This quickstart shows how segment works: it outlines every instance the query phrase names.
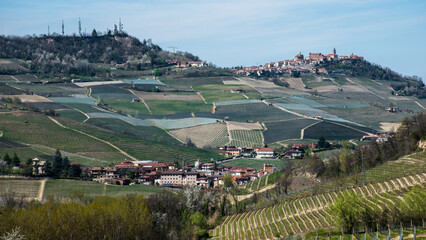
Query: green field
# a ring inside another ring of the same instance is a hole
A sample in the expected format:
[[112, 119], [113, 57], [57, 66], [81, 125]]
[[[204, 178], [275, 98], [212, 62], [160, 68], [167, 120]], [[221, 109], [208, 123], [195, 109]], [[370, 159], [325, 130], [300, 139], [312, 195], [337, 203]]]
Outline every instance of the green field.
[[224, 79], [225, 80], [236, 80], [232, 77], [225, 76], [221, 77], [203, 77], [183, 78], [160, 78], [161, 82], [168, 85], [170, 87], [180, 89], [191, 89], [191, 85], [192, 87], [204, 85], [219, 84], [223, 84]]
[[239, 93], [233, 93], [215, 92], [202, 92], [201, 94], [205, 99], [207, 103], [219, 102], [235, 100], [244, 99], [246, 98], [241, 94]]
[[354, 122], [370, 127], [374, 129], [380, 129], [380, 122], [401, 122], [404, 117], [410, 116], [409, 114], [403, 113], [391, 113], [376, 107], [366, 107], [364, 108], [353, 109], [335, 108], [322, 108], [322, 110], [326, 111], [339, 117], [344, 119], [348, 119]]
[[104, 102], [108, 108], [110, 108], [116, 111], [121, 111], [121, 112], [129, 114], [133, 116], [137, 116], [139, 114], [149, 114], [149, 112], [144, 103], [140, 102], [132, 102], [129, 100], [104, 100]]
[[113, 131], [116, 133], [122, 134], [128, 136], [139, 138], [152, 141], [174, 145], [181, 144], [177, 140], [170, 136], [167, 132], [162, 129], [158, 128], [154, 126], [150, 127], [140, 126], [135, 126], [128, 123], [124, 121], [118, 119], [106, 118], [90, 118], [86, 123], [109, 130]]
[[308, 138], [309, 139], [318, 139], [322, 137], [323, 137], [328, 140], [335, 140], [354, 139], [358, 139], [367, 134], [362, 132], [346, 127], [329, 122], [321, 122], [304, 130], [304, 137]]
[[241, 158], [243, 159], [238, 159], [232, 160], [221, 164], [219, 165], [229, 166], [248, 167], [253, 168], [258, 170], [263, 169], [265, 163], [266, 164], [272, 164], [277, 167], [277, 170], [280, 170], [285, 164], [286, 163], [282, 160], [267, 160], [263, 159], [247, 158]]
[[[64, 124], [68, 126], [90, 134], [110, 142], [131, 155], [141, 160], [154, 160], [168, 162], [180, 161], [184, 159], [189, 162], [193, 162], [199, 159], [202, 161], [209, 161], [211, 158], [218, 159], [224, 158], [218, 154], [218, 150], [209, 150], [205, 149], [191, 148], [180, 146], [169, 145], [165, 144], [138, 138], [137, 137], [119, 134], [86, 124], [76, 122], [64, 119], [59, 120]], [[116, 162], [122, 160], [117, 158]]]
[[[35, 114], [37, 113], [27, 114], [0, 114], [0, 128], [3, 132], [3, 138], [23, 143], [43, 145], [56, 149], [58, 149], [73, 153], [77, 153], [83, 156], [93, 158], [114, 162], [124, 160], [125, 156], [120, 153], [115, 149], [104, 143], [82, 134], [71, 130], [62, 128], [49, 119], [43, 114]], [[29, 121], [26, 125], [25, 121]]]
[[194, 101], [172, 100], [147, 100], [145, 101], [151, 110], [153, 114], [158, 115], [169, 115], [178, 113], [199, 112], [212, 112], [212, 104], [206, 104], [201, 101]]
[[70, 119], [77, 121], [82, 122], [88, 118], [82, 113], [76, 110], [72, 109], [64, 109], [66, 110], [57, 111], [58, 114], [62, 117]]
[[46, 183], [44, 192], [43, 197], [44, 199], [48, 198], [52, 196], [56, 198], [61, 198], [66, 197], [71, 195], [77, 191], [86, 195], [91, 196], [96, 196], [105, 195], [113, 197], [123, 197], [129, 194], [139, 194], [148, 195], [161, 192], [166, 191], [164, 188], [155, 186], [150, 186], [139, 184], [128, 186], [106, 185], [98, 183], [88, 181], [70, 180], [48, 180]]

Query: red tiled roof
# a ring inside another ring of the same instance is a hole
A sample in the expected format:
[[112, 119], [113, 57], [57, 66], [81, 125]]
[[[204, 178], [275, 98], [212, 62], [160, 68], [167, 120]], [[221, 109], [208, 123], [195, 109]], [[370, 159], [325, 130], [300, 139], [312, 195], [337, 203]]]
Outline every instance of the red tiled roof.
[[259, 148], [258, 151], [275, 151], [273, 149], [269, 148]]

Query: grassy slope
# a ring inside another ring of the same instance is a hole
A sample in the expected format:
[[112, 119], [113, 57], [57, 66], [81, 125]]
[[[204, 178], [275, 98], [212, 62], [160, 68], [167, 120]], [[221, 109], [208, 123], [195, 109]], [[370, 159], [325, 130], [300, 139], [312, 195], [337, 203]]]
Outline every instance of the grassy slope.
[[68, 126], [85, 132], [110, 142], [131, 155], [142, 160], [153, 160], [170, 162], [181, 161], [183, 158], [187, 161], [194, 161], [199, 158], [202, 161], [206, 161], [211, 158], [218, 159], [222, 157], [218, 155], [217, 151], [177, 146], [166, 145], [161, 143], [155, 142], [115, 133], [103, 130], [103, 129], [89, 125], [75, 122], [64, 119], [59, 120], [67, 126]]
[[[45, 115], [41, 114], [29, 113], [31, 114], [4, 114], [0, 115], [0, 129], [4, 132], [3, 137], [7, 139], [30, 144], [37, 144], [47, 146], [74, 153], [78, 153], [84, 156], [91, 157], [113, 162], [124, 159], [124, 156], [116, 150], [104, 143], [95, 140], [79, 133], [60, 127], [47, 118]], [[23, 123], [28, 120], [27, 124]]]
[[229, 166], [248, 167], [250, 167], [256, 169], [263, 169], [265, 163], [266, 164], [272, 164], [277, 167], [278, 170], [282, 168], [285, 164], [286, 163], [282, 160], [274, 160], [254, 159], [249, 159], [246, 158], [242, 159], [238, 159], [223, 163], [219, 165]]
[[46, 198], [50, 195], [59, 198], [68, 196], [76, 192], [76, 191], [84, 193], [85, 195], [94, 196], [105, 195], [115, 197], [120, 197], [125, 196], [128, 194], [142, 194], [147, 195], [165, 191], [164, 188], [153, 186], [139, 185], [125, 186], [105, 185], [93, 182], [86, 181], [68, 180], [48, 180], [46, 183], [43, 197]]
[[200, 101], [193, 101], [173, 100], [146, 100], [145, 102], [147, 103], [153, 114], [162, 115], [168, 115], [177, 113], [198, 112], [211, 112], [212, 108], [212, 104], [206, 104]]
[[[39, 114], [23, 114], [19, 115], [13, 114], [0, 114], [0, 127], [3, 132], [3, 138], [31, 144], [38, 144], [72, 153], [76, 153], [83, 156], [114, 163], [124, 160], [126, 157], [120, 153], [115, 149], [104, 143], [68, 129], [61, 128], [50, 120], [45, 115]], [[216, 159], [220, 158], [216, 151], [175, 146], [171, 146], [147, 140], [106, 131], [89, 125], [65, 119], [59, 118], [60, 122], [74, 129], [78, 129], [110, 142], [139, 159], [145, 159], [174, 162], [183, 159], [193, 161], [199, 158], [206, 161], [212, 157]], [[16, 151], [13, 149], [9, 149], [9, 154]], [[27, 124], [23, 123], [26, 119], [30, 122]], [[29, 153], [26, 157], [32, 157]], [[91, 165], [89, 160], [86, 164]], [[100, 164], [96, 161], [96, 165]]]
[[133, 115], [133, 116], [139, 114], [149, 114], [149, 112], [144, 103], [140, 102], [132, 102], [129, 100], [104, 100], [104, 102], [107, 106], [107, 107], [117, 111], [121, 111], [128, 114]]

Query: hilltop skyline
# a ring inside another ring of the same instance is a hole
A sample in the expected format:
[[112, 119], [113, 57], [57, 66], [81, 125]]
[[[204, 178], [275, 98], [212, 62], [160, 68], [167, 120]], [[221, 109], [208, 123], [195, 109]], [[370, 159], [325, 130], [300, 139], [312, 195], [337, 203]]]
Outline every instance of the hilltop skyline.
[[46, 34], [50, 25], [50, 32], [60, 33], [62, 19], [65, 24], [65, 34], [70, 35], [78, 32], [78, 18], [82, 23], [82, 31], [90, 32], [95, 28], [99, 31], [110, 29], [121, 19], [126, 32], [140, 39], [151, 39], [165, 50], [173, 51], [170, 47], [178, 47], [177, 50], [190, 52], [207, 61], [223, 67], [262, 65], [266, 63], [291, 58], [300, 51], [306, 55], [310, 52], [330, 53], [334, 47], [340, 55], [348, 55], [352, 53], [363, 56], [369, 61], [392, 69], [404, 75], [417, 75], [426, 78], [426, 59], [422, 56], [426, 55], [426, 47], [423, 43], [426, 33], [426, 2], [418, 1], [359, 1], [355, 2], [330, 0], [318, 2], [309, 0], [296, 3], [288, 1], [194, 1], [190, 0], [177, 3], [169, 0], [155, 1], [123, 1], [119, 3], [114, 1], [57, 1], [53, 2], [44, 0], [35, 2], [24, 0], [12, 1], [6, 0], [0, 10], [0, 34], [9, 35]]

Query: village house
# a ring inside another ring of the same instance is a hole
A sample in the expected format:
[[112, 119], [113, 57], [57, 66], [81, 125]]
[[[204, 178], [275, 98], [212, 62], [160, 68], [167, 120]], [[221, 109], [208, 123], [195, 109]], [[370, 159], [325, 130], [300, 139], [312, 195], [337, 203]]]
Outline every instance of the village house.
[[272, 173], [276, 171], [276, 167], [274, 165], [270, 164], [264, 164], [263, 171], [265, 172]]
[[202, 163], [201, 169], [205, 171], [213, 170], [214, 166], [214, 163], [204, 163], [203, 165]]
[[160, 185], [165, 186], [182, 186], [183, 172], [179, 171], [167, 171], [161, 173], [160, 181]]
[[33, 175], [41, 175], [45, 174], [45, 167], [47, 166], [47, 162], [46, 161], [42, 161], [37, 158], [34, 158], [33, 161]]
[[237, 148], [233, 147], [228, 147], [225, 153], [223, 154], [226, 156], [240, 156], [241, 154], [241, 150]]
[[233, 176], [245, 176], [247, 174], [252, 174], [256, 172], [256, 170], [252, 168], [246, 167], [232, 167], [229, 171], [229, 173]]
[[273, 158], [274, 156], [274, 150], [270, 148], [265, 148], [257, 147], [256, 149], [255, 147], [256, 158]]
[[299, 148], [292, 148], [288, 150], [285, 154], [285, 156], [291, 159], [302, 159], [304, 156], [304, 150]]
[[197, 184], [197, 180], [200, 175], [196, 172], [189, 172], [185, 173], [181, 171], [167, 171], [161, 173], [159, 184], [163, 186], [178, 187], [186, 186], [187, 185], [192, 186], [196, 186]]

